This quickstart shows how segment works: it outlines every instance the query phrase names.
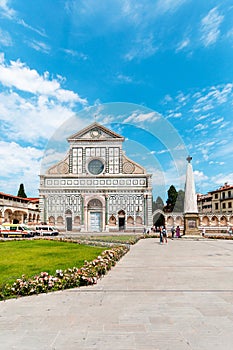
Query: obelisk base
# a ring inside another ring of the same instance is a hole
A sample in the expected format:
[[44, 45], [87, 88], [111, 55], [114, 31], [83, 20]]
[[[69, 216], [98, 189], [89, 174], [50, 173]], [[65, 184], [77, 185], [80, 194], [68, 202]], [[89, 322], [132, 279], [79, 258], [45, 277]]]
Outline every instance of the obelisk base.
[[198, 213], [185, 213], [184, 216], [184, 235], [190, 235], [195, 236], [200, 235], [200, 232], [198, 228], [199, 218], [199, 217]]

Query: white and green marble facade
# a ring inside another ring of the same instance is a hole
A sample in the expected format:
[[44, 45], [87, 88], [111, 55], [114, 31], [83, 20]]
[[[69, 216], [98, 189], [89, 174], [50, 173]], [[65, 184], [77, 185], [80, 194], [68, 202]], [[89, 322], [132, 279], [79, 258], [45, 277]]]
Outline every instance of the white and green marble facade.
[[67, 139], [71, 147], [63, 160], [49, 168], [46, 173], [40, 176], [40, 205], [42, 221], [54, 224], [62, 229], [88, 231], [117, 231], [122, 229], [129, 230], [142, 230], [143, 226], [152, 227], [152, 187], [151, 174], [147, 174], [144, 168], [127, 157], [122, 149], [123, 137], [97, 123], [94, 123]]

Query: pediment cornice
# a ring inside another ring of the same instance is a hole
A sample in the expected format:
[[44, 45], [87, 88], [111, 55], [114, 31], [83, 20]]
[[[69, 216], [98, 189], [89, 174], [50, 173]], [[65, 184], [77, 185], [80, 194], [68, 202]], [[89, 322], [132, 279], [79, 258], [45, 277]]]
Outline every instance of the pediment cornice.
[[77, 142], [83, 142], [89, 141], [91, 142], [96, 141], [94, 142], [103, 141], [111, 141], [109, 140], [115, 141], [119, 141], [123, 142], [124, 141], [124, 137], [120, 135], [100, 124], [96, 122], [95, 122], [78, 132], [74, 134], [67, 138], [68, 143]]

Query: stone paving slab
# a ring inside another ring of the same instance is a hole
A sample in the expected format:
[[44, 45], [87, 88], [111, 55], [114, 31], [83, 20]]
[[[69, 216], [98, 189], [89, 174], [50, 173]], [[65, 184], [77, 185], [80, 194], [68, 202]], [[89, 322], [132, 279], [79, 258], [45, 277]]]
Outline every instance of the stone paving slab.
[[233, 346], [233, 241], [170, 239], [168, 244], [160, 245], [157, 239], [151, 239], [140, 240], [136, 245], [132, 246], [130, 252], [122, 258], [112, 270], [94, 286], [22, 298], [0, 302], [0, 349], [43, 350], [154, 350], [232, 350]]

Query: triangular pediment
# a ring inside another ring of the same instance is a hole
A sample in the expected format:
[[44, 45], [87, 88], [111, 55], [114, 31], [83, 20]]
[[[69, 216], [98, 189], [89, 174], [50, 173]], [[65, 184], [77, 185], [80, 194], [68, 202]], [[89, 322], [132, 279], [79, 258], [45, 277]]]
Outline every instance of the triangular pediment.
[[78, 132], [74, 134], [67, 138], [68, 142], [79, 141], [90, 141], [88, 140], [96, 141], [100, 140], [102, 141], [114, 139], [115, 140], [124, 141], [124, 137], [107, 128], [100, 124], [96, 122], [95, 122]]

